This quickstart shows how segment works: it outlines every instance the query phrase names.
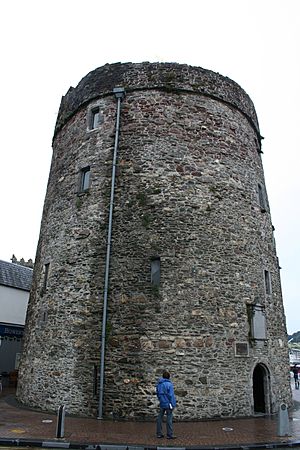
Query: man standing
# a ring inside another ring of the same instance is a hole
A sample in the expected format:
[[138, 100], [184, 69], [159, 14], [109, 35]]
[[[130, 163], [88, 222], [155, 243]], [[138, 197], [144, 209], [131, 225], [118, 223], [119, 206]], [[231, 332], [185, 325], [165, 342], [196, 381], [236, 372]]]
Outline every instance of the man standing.
[[163, 373], [162, 378], [159, 379], [156, 388], [156, 392], [158, 399], [160, 403], [160, 410], [159, 414], [157, 418], [157, 424], [156, 433], [158, 438], [165, 437], [162, 433], [162, 425], [163, 417], [166, 411], [167, 422], [166, 426], [167, 430], [167, 439], [173, 439], [177, 438], [173, 434], [173, 419], [172, 417], [173, 409], [176, 405], [176, 399], [174, 393], [174, 388], [172, 383], [170, 380], [170, 373], [166, 369]]
[[299, 382], [298, 369], [296, 364], [295, 364], [292, 370], [294, 375], [295, 387], [297, 389], [299, 389]]

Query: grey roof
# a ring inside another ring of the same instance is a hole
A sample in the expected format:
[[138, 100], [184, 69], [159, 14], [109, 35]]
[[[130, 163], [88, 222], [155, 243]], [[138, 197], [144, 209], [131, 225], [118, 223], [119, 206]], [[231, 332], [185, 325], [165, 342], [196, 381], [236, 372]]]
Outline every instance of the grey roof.
[[24, 290], [29, 291], [31, 286], [32, 281], [32, 277], [33, 269], [13, 263], [7, 262], [0, 260], [0, 285], [2, 285]]

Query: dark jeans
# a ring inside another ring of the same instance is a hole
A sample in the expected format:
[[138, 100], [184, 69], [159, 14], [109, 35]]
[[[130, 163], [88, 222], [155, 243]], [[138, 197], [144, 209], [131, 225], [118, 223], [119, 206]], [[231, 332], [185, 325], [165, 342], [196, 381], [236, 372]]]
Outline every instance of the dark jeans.
[[172, 414], [173, 413], [172, 409], [166, 408], [160, 408], [160, 410], [159, 414], [157, 418], [157, 427], [156, 432], [158, 436], [163, 434], [162, 431], [162, 425], [163, 417], [166, 411], [167, 422], [166, 424], [167, 432], [167, 436], [172, 438], [173, 434]]

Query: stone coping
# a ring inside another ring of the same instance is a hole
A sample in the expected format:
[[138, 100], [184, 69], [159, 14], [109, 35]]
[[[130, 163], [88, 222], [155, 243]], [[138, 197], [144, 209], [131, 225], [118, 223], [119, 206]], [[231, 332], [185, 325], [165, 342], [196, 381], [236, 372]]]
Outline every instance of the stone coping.
[[107, 64], [92, 71], [83, 78], [75, 88], [70, 87], [67, 93], [62, 98], [55, 128], [54, 137], [75, 113], [89, 102], [98, 98], [111, 95], [114, 87], [123, 87], [127, 93], [140, 90], [162, 90], [168, 92], [187, 93], [204, 95], [229, 104], [242, 112], [249, 120], [260, 138], [258, 120], [254, 106], [248, 94], [235, 82], [229, 78], [209, 70], [184, 64], [170, 63], [156, 63], [145, 62], [141, 63], [123, 63]]

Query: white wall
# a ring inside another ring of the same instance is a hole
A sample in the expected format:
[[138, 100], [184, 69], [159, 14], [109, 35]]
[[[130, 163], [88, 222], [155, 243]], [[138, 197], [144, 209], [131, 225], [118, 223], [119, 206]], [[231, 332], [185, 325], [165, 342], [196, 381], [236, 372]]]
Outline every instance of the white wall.
[[26, 314], [27, 306], [29, 298], [29, 292], [18, 289], [13, 288], [0, 285], [0, 322], [24, 325], [25, 323]]

